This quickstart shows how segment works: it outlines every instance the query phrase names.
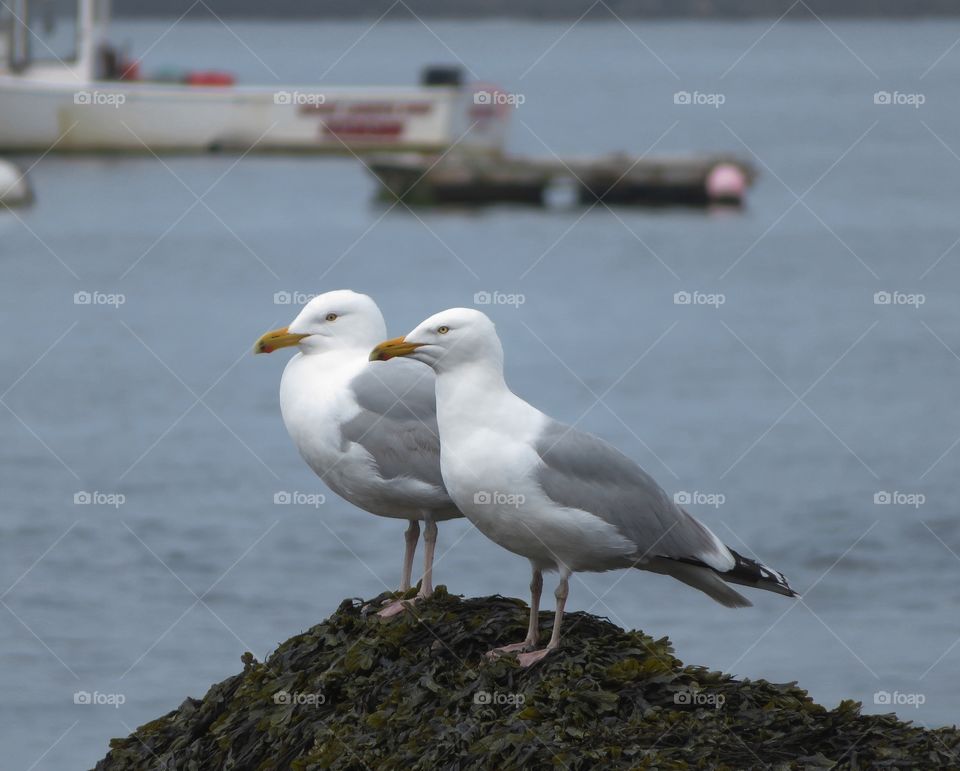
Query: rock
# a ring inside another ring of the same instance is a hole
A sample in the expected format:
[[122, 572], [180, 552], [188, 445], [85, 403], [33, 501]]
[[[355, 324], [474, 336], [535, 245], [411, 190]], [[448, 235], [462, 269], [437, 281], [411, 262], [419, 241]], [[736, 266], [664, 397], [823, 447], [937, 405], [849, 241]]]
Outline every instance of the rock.
[[[180, 708], [141, 727], [130, 737], [112, 740], [110, 753], [95, 766], [100, 771], [128, 769], [365, 769], [713, 768], [955, 768], [960, 766], [960, 733], [954, 728], [926, 730], [888, 715], [861, 715], [859, 702], [844, 701], [832, 710], [817, 704], [797, 685], [745, 680], [678, 661], [667, 638], [657, 640], [638, 631], [627, 632], [607, 621], [582, 612], [567, 615], [562, 649], [527, 671], [510, 658], [487, 660], [483, 654], [494, 646], [523, 639], [528, 611], [521, 601], [500, 597], [461, 600], [439, 587], [433, 599], [387, 622], [363, 611], [364, 603], [346, 600], [330, 618], [282, 644], [263, 664], [244, 653], [244, 671], [211, 687], [203, 700], [187, 699]], [[541, 630], [549, 634], [553, 613], [542, 613]]]

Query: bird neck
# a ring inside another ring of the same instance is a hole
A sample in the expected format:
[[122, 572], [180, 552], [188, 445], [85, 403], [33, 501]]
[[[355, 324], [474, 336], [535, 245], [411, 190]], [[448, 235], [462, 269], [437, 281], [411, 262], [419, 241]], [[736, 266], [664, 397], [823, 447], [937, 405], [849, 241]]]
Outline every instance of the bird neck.
[[372, 337], [365, 339], [310, 336], [301, 341], [298, 346], [301, 353], [306, 357], [316, 357], [332, 355], [338, 358], [348, 357], [352, 355], [365, 357], [381, 338]]
[[449, 418], [461, 421], [468, 416], [481, 416], [490, 412], [486, 407], [512, 394], [505, 382], [502, 369], [482, 362], [465, 363], [453, 370], [438, 373], [436, 381], [437, 415], [439, 423]]
[[285, 367], [281, 381], [281, 399], [287, 392], [308, 393], [319, 388], [326, 389], [336, 389], [354, 376], [367, 362], [365, 348], [334, 347], [323, 349], [315, 348], [309, 351], [302, 351], [291, 358]]

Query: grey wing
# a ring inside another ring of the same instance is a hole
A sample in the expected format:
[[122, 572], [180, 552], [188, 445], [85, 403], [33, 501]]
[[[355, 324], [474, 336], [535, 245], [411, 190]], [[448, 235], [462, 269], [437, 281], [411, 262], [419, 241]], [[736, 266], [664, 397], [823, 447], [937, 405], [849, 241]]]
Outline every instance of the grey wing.
[[605, 441], [552, 420], [537, 441], [536, 449], [543, 462], [538, 470], [539, 482], [546, 495], [561, 506], [584, 510], [613, 525], [637, 545], [637, 558], [663, 557], [700, 560], [720, 571], [732, 569], [734, 561], [729, 551], [712, 532], [677, 505], [657, 483], [637, 464]]
[[341, 437], [344, 442], [358, 442], [373, 458], [383, 479], [408, 477], [431, 484], [445, 492], [440, 470], [438, 429], [436, 420], [434, 374], [426, 365], [406, 359], [399, 358], [384, 362], [375, 362], [365, 367], [349, 384], [360, 407], [359, 413], [341, 426]]

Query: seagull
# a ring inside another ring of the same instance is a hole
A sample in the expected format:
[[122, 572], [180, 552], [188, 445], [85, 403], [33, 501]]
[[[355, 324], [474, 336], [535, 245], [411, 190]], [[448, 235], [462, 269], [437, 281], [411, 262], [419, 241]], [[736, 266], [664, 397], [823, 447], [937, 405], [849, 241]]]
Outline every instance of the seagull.
[[[432, 574], [438, 522], [462, 516], [445, 490], [440, 471], [433, 372], [422, 364], [402, 358], [386, 363], [370, 363], [368, 357], [371, 347], [386, 336], [385, 321], [371, 297], [348, 290], [326, 292], [310, 300], [289, 326], [265, 333], [255, 344], [254, 353], [268, 353], [281, 348], [297, 346], [300, 351], [286, 364], [280, 385], [280, 406], [285, 427], [304, 460], [332, 491], [354, 505], [376, 515], [408, 520], [400, 587], [400, 593], [410, 590], [413, 559], [420, 533], [420, 522], [424, 522], [424, 571], [417, 599], [426, 599], [433, 593]], [[391, 617], [405, 608], [399, 599], [380, 611], [380, 616]]]
[[[491, 655], [517, 652], [520, 664], [528, 667], [559, 647], [561, 624], [572, 572], [635, 568], [674, 577], [730, 608], [753, 604], [728, 584], [737, 584], [796, 597], [783, 574], [737, 553], [681, 507], [638, 465], [604, 440], [556, 421], [515, 395], [504, 382], [502, 345], [491, 320], [478, 310], [455, 308], [433, 315], [404, 337], [381, 342], [370, 354], [371, 361], [405, 356], [429, 365], [436, 373], [437, 417], [440, 437], [442, 476], [451, 498], [473, 525], [497, 544], [528, 559], [532, 568], [530, 619], [525, 641], [492, 650]], [[547, 646], [537, 651], [539, 606], [544, 571], [559, 572], [554, 626]]]

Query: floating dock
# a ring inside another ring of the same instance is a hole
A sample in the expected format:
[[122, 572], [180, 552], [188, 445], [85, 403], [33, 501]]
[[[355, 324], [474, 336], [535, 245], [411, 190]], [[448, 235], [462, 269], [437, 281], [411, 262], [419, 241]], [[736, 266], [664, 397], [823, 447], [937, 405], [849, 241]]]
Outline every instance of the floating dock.
[[648, 158], [619, 154], [591, 158], [545, 159], [495, 154], [446, 156], [407, 153], [373, 156], [367, 166], [381, 182], [380, 198], [390, 201], [398, 197], [412, 205], [480, 205], [501, 203], [535, 205], [547, 205], [554, 189], [572, 190], [575, 203], [589, 206], [599, 200], [607, 204], [655, 206], [676, 205], [703, 206], [713, 204], [740, 205], [755, 176], [753, 167], [742, 160], [726, 154]]

